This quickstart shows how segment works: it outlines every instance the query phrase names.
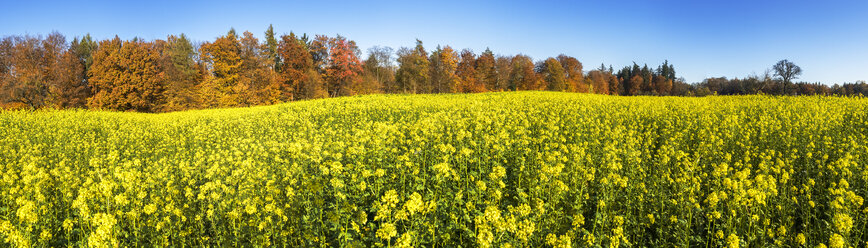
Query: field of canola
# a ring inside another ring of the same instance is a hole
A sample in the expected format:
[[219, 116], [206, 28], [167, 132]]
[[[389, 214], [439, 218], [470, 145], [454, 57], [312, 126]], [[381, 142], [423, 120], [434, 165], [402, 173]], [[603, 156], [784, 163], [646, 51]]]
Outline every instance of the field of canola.
[[867, 247], [868, 203], [868, 100], [859, 98], [754, 96], [689, 98], [665, 97], [625, 97], [545, 92], [520, 92], [455, 95], [379, 95], [308, 101], [261, 107], [152, 114], [76, 111], [0, 112], [0, 246], [27, 247], [85, 246], [90, 247], [218, 246], [223, 247], [780, 247]]

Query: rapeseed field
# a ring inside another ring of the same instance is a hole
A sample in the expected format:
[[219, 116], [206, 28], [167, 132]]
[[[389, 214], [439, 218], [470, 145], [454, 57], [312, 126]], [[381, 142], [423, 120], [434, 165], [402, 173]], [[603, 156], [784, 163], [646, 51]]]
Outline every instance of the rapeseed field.
[[271, 106], [152, 114], [74, 110], [0, 112], [0, 246], [31, 247], [440, 247], [866, 247], [868, 210], [864, 201], [868, 190], [868, 100], [862, 98], [741, 96], [692, 98], [672, 97], [625, 97], [553, 92], [516, 92], [450, 95], [376, 95], [295, 102]]

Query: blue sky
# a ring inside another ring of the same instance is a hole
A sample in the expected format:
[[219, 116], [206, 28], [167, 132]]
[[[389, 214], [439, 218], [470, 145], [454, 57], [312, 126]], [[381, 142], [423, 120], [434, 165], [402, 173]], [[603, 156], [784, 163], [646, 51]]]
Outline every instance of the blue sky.
[[421, 39], [430, 51], [439, 45], [449, 45], [456, 49], [470, 48], [478, 53], [489, 47], [497, 54], [525, 54], [540, 60], [563, 53], [579, 58], [587, 71], [604, 63], [619, 68], [634, 62], [655, 67], [666, 59], [675, 65], [677, 73], [689, 82], [697, 82], [707, 77], [742, 77], [754, 74], [761, 75], [779, 59], [790, 59], [805, 71], [799, 80], [831, 84], [868, 79], [868, 1], [724, 1], [720, 0], [674, 1], [483, 1], [324, 1], [153, 1], [9, 1], [0, 10], [0, 35], [45, 34], [57, 30], [70, 38], [88, 33], [100, 39], [109, 38], [117, 34], [122, 38], [164, 39], [168, 34], [184, 33], [196, 41], [213, 40], [233, 27], [240, 32], [248, 30], [260, 38], [269, 24], [273, 24], [277, 33], [340, 34], [356, 41], [363, 51], [376, 44], [391, 47], [412, 46], [416, 38]]

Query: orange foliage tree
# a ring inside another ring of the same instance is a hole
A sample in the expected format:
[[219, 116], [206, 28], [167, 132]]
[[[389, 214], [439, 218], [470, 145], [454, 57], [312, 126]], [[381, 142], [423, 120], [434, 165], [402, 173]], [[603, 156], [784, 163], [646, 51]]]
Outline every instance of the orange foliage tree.
[[574, 57], [569, 56], [562, 54], [557, 57], [557, 61], [562, 65], [564, 73], [565, 78], [566, 90], [572, 92], [581, 92], [585, 93], [589, 92], [589, 85], [584, 82], [583, 77], [583, 67], [580, 61]]
[[483, 86], [485, 90], [490, 91], [494, 91], [499, 89], [497, 82], [497, 73], [495, 56], [491, 50], [487, 48], [476, 60], [475, 63], [476, 78], [477, 82]]
[[240, 41], [241, 47], [239, 55], [242, 61], [238, 83], [236, 88], [244, 90], [237, 92], [239, 95], [239, 105], [244, 106], [270, 104], [279, 102], [281, 93], [279, 90], [279, 75], [272, 68], [275, 60], [269, 54], [267, 47], [267, 43], [261, 44], [257, 38], [255, 38], [251, 32], [245, 31]]
[[309, 71], [313, 70], [313, 61], [310, 53], [303, 42], [297, 38], [295, 34], [291, 32], [289, 35], [283, 35], [278, 46], [278, 53], [282, 63], [280, 69], [281, 81], [280, 85], [281, 99], [285, 101], [299, 99], [312, 98], [310, 92], [304, 92], [304, 83], [308, 81]]
[[429, 60], [429, 73], [430, 83], [425, 92], [428, 93], [453, 93], [457, 87], [458, 78], [455, 74], [456, 67], [458, 62], [458, 57], [455, 51], [450, 46], [446, 46], [442, 48], [439, 47], [431, 53]]
[[422, 89], [428, 81], [429, 77], [429, 64], [427, 52], [425, 50], [422, 41], [417, 39], [415, 48], [411, 49], [404, 47], [400, 48], [397, 52], [397, 60], [399, 67], [396, 73], [396, 78], [398, 91], [402, 93], [421, 93]]
[[204, 82], [200, 84], [199, 93], [203, 107], [215, 107], [236, 106], [239, 101], [239, 93], [244, 90], [243, 85], [239, 86], [238, 83], [242, 62], [241, 55], [241, 46], [233, 29], [226, 35], [218, 38], [213, 42], [206, 43], [202, 44], [199, 50], [201, 60], [204, 62], [210, 73], [206, 78]]
[[92, 108], [108, 109], [125, 111], [154, 112], [163, 100], [164, 83], [165, 77], [160, 67], [160, 56], [153, 44], [136, 40], [128, 41], [121, 41], [117, 36], [113, 39], [100, 42], [99, 47], [94, 55], [92, 68], [89, 72], [91, 86], [94, 94], [88, 101], [88, 106]]
[[534, 63], [530, 57], [520, 54], [512, 58], [511, 63], [511, 70], [509, 76], [509, 90], [540, 90], [541, 86], [539, 78], [534, 69]]
[[459, 87], [458, 91], [464, 93], [481, 92], [485, 92], [485, 84], [477, 77], [476, 66], [477, 61], [476, 56], [470, 49], [463, 49], [460, 55], [460, 60], [456, 69], [456, 74], [459, 80]]
[[547, 90], [554, 91], [563, 91], [567, 90], [567, 82], [565, 76], [564, 68], [557, 59], [553, 58], [547, 58], [539, 67], [539, 72], [543, 79], [546, 85], [545, 86]]

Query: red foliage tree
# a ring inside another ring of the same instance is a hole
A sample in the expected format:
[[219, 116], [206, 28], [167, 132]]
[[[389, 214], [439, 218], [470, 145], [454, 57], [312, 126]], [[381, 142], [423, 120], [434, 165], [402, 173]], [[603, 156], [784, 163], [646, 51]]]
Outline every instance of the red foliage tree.
[[334, 96], [352, 95], [353, 84], [357, 83], [360, 78], [360, 74], [362, 70], [361, 62], [358, 57], [358, 49], [353, 41], [349, 41], [344, 37], [338, 36], [329, 40], [329, 64], [326, 70], [328, 84], [328, 88], [329, 95]]

